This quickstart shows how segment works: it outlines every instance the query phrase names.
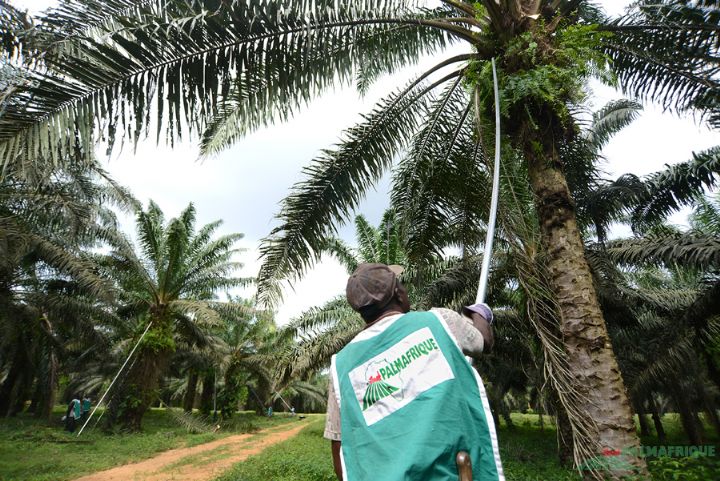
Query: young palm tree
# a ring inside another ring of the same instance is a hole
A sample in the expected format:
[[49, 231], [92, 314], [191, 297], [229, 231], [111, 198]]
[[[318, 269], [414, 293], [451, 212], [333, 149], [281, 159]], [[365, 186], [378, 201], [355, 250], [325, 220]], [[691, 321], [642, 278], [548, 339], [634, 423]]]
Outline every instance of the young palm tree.
[[268, 391], [273, 383], [277, 358], [276, 344], [277, 332], [275, 323], [270, 312], [253, 311], [253, 307], [248, 300], [244, 302], [249, 311], [253, 313], [252, 318], [245, 317], [228, 320], [218, 334], [227, 346], [218, 365], [222, 378], [222, 384], [218, 396], [218, 406], [224, 417], [229, 417], [237, 409], [241, 394], [249, 390], [248, 386], [252, 386], [255, 392], [266, 398], [270, 395]]
[[[330, 85], [356, 78], [363, 89], [379, 75], [414, 62], [420, 55], [451, 42], [465, 42], [471, 52], [448, 58], [384, 100], [331, 151], [327, 151], [307, 169], [308, 180], [298, 185], [283, 207], [282, 222], [263, 247], [265, 263], [258, 278], [264, 299], [277, 298], [279, 281], [302, 273], [316, 257], [334, 222], [343, 220], [390, 165], [394, 156], [420, 130], [448, 129], [440, 119], [476, 117], [481, 128], [491, 114], [489, 58], [497, 57], [500, 70], [505, 131], [510, 144], [527, 164], [550, 275], [562, 315], [562, 330], [568, 355], [580, 383], [588, 387], [586, 411], [599, 422], [599, 446], [620, 448], [638, 443], [631, 426], [630, 412], [583, 251], [582, 241], [559, 152], [576, 131], [572, 108], [583, 96], [583, 81], [592, 74], [605, 74], [607, 57], [623, 87], [641, 97], [654, 98], [677, 110], [704, 108], [711, 122], [718, 122], [718, 66], [709, 60], [717, 55], [718, 18], [714, 2], [642, 1], [621, 20], [610, 22], [584, 1], [490, 1], [443, 0], [440, 7], [428, 9], [401, 0], [305, 1], [198, 1], [66, 0], [23, 38], [28, 50], [42, 53], [25, 57], [22, 83], [8, 90], [0, 123], [0, 159], [7, 168], [20, 169], [38, 158], [52, 159], [71, 150], [88, 159], [97, 133], [112, 141], [120, 137], [135, 141], [147, 132], [152, 109], [156, 106], [158, 135], [165, 129], [172, 139], [184, 132], [208, 129], [204, 147], [209, 154], [248, 131], [276, 117], [283, 118]], [[460, 103], [449, 100], [467, 85], [469, 92]], [[446, 86], [437, 102], [429, 101], [432, 91]]]
[[[284, 353], [276, 374], [279, 383], [286, 384], [293, 380], [306, 378], [310, 375], [328, 366], [332, 355], [336, 353], [352, 339], [362, 327], [363, 321], [349, 305], [344, 296], [339, 296], [318, 307], [312, 308], [304, 312], [283, 329], [278, 344], [284, 344]], [[399, 224], [395, 212], [390, 209], [385, 211], [379, 227], [373, 227], [362, 214], [355, 217], [355, 234], [358, 247], [353, 249], [340, 239], [335, 237], [327, 239], [322, 251], [336, 258], [350, 275], [360, 263], [376, 262], [402, 265], [413, 269], [407, 264], [402, 241], [399, 234]], [[414, 284], [408, 283], [409, 290], [414, 294]]]
[[128, 240], [124, 239], [116, 243], [105, 261], [108, 274], [114, 280], [121, 295], [118, 315], [124, 318], [139, 321], [137, 336], [148, 325], [152, 326], [135, 354], [136, 358], [124, 379], [123, 393], [115, 398], [116, 402], [111, 404], [111, 422], [119, 419], [123, 426], [132, 430], [138, 430], [144, 413], [157, 398], [159, 383], [176, 348], [176, 336], [188, 336], [197, 330], [220, 324], [224, 313], [235, 314], [244, 310], [233, 304], [214, 301], [214, 296], [217, 291], [247, 285], [250, 280], [231, 276], [242, 265], [232, 259], [240, 250], [233, 247], [243, 234], [233, 234], [213, 238], [213, 234], [222, 223], [218, 221], [205, 225], [195, 232], [195, 210], [191, 203], [179, 216], [166, 222], [163, 213], [155, 203], [150, 202], [148, 209], [138, 211], [136, 220], [138, 239], [138, 249]]

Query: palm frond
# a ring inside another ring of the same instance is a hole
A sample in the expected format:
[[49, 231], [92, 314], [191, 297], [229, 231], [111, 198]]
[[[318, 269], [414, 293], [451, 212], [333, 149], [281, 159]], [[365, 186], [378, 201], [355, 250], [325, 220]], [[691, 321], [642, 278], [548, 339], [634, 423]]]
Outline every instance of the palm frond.
[[[0, 58], [5, 61], [9, 61], [17, 58], [20, 53], [26, 48], [24, 44], [24, 35], [32, 26], [31, 19], [27, 13], [18, 9], [5, 0], [0, 0]], [[0, 71], [0, 82], [0, 87], [3, 91], [5, 88], [3, 76], [7, 74], [6, 67], [4, 64]]]
[[715, 270], [720, 269], [720, 239], [716, 236], [692, 232], [682, 233], [660, 232], [654, 234], [650, 234], [643, 237], [613, 241], [607, 244], [607, 255], [616, 262], [627, 265], [642, 264], [663, 264], [671, 267], [677, 265], [705, 270]]
[[339, 296], [327, 302], [322, 307], [314, 307], [307, 310], [284, 327], [282, 331], [284, 335], [290, 334], [293, 337], [309, 338], [316, 334], [324, 331], [336, 324], [338, 320], [349, 317], [356, 317], [359, 321], [359, 315], [351, 309], [344, 296]]
[[360, 330], [364, 324], [357, 314], [353, 312], [351, 316], [337, 319], [335, 324], [317, 335], [298, 342], [290, 348], [279, 354], [280, 360], [277, 367], [278, 379], [285, 382], [292, 378], [301, 378], [306, 375], [328, 366], [332, 356], [341, 350]]
[[717, 4], [699, 1], [665, 0], [643, 0], [634, 4], [634, 10], [602, 28], [613, 33], [605, 39], [605, 50], [612, 61], [612, 67], [623, 90], [637, 97], [657, 100], [665, 107], [679, 111], [696, 109], [714, 125], [720, 125], [720, 83], [718, 76], [720, 65], [717, 61], [720, 55], [720, 17]]
[[322, 249], [324, 253], [327, 253], [334, 256], [345, 268], [349, 275], [357, 268], [358, 262], [354, 250], [345, 243], [345, 242], [338, 238], [333, 237], [326, 240]]
[[632, 219], [633, 228], [637, 230], [664, 220], [666, 216], [684, 206], [692, 205], [705, 194], [705, 189], [712, 188], [717, 185], [720, 169], [720, 147], [715, 147], [693, 155], [690, 161], [667, 166], [665, 170], [649, 175], [644, 181], [647, 185], [645, 194], [638, 204], [633, 210]]
[[629, 125], [638, 117], [642, 110], [642, 105], [635, 101], [624, 99], [609, 102], [594, 114], [590, 128], [585, 132], [583, 136], [586, 142], [590, 144], [595, 152], [599, 153], [609, 140], [613, 136]]
[[[401, 221], [400, 230], [407, 256], [413, 262], [439, 255], [442, 249], [453, 244], [466, 246], [472, 250], [479, 242], [479, 237], [461, 239], [453, 238], [457, 232], [479, 232], [480, 214], [486, 206], [485, 200], [487, 173], [482, 163], [483, 153], [474, 140], [472, 118], [469, 114], [471, 107], [468, 95], [458, 82], [454, 82], [426, 109], [425, 116], [426, 120], [414, 137], [408, 153], [404, 156], [395, 172], [393, 181], [392, 202]], [[473, 187], [466, 189], [457, 189], [463, 184]]]
[[[301, 84], [296, 98], [311, 95], [311, 85], [325, 84], [338, 73], [349, 72], [353, 61], [349, 55], [339, 55], [333, 67], [320, 72], [307, 67], [307, 61], [337, 52], [346, 52], [369, 32], [380, 33], [402, 25], [412, 26], [409, 31], [438, 30], [472, 38], [472, 32], [448, 22], [424, 19], [422, 12], [408, 9], [405, 1], [372, 0], [331, 2], [290, 1], [281, 6], [268, 0], [216, 2], [205, 1], [174, 0], [140, 2], [123, 11], [124, 16], [96, 23], [91, 34], [66, 35], [62, 55], [40, 57], [43, 68], [34, 68], [12, 88], [0, 121], [0, 164], [15, 170], [39, 159], [50, 159], [56, 164], [71, 153], [86, 161], [90, 159], [98, 136], [111, 145], [122, 139], [134, 143], [147, 134], [151, 123], [157, 124], [158, 139], [163, 129], [171, 142], [185, 133], [202, 132], [216, 110], [217, 103], [228, 96], [237, 72], [254, 69], [269, 78], [292, 77], [291, 71], [297, 70], [307, 77]], [[65, 22], [78, 3], [78, 25], [93, 11], [80, 7], [84, 0], [67, 0], [63, 5]], [[403, 53], [395, 59], [403, 64], [409, 55]], [[294, 85], [274, 80], [273, 85]], [[52, 13], [45, 26], [52, 27]]]
[[[378, 76], [412, 64], [423, 55], [435, 52], [447, 45], [449, 40], [444, 31], [433, 29], [419, 29], [414, 25], [399, 25], [388, 28], [359, 31], [352, 42], [344, 42], [326, 49], [309, 50], [307, 54], [289, 54], [299, 58], [284, 59], [280, 64], [275, 58], [271, 59], [276, 65], [268, 66], [254, 64], [251, 69], [243, 70], [235, 80], [227, 96], [221, 100], [214, 115], [201, 139], [201, 156], [206, 157], [215, 154], [237, 141], [249, 132], [277, 121], [285, 121], [330, 87], [344, 85], [351, 81], [355, 71], [358, 71], [358, 88], [364, 92]], [[422, 18], [439, 18], [445, 10], [441, 8], [434, 11], [421, 12]], [[456, 63], [473, 56], [457, 56]]]
[[592, 226], [599, 242], [604, 242], [607, 238], [607, 233], [610, 227], [614, 222], [626, 220], [628, 215], [632, 209], [647, 194], [646, 186], [636, 175], [626, 174], [611, 182], [600, 180], [592, 189], [578, 189], [583, 192], [576, 195], [577, 207], [577, 216], [584, 226]]
[[720, 236], [720, 194], [715, 194], [715, 196], [707, 198], [700, 199], [694, 211], [691, 215], [689, 220], [692, 227], [695, 231], [699, 231], [707, 234]]
[[303, 272], [316, 260], [323, 243], [333, 232], [335, 223], [344, 221], [350, 213], [359, 203], [365, 192], [377, 181], [392, 162], [393, 158], [415, 129], [423, 105], [427, 102], [426, 94], [435, 84], [426, 87], [412, 81], [409, 86], [381, 100], [371, 114], [367, 115], [363, 122], [346, 131], [344, 141], [333, 150], [326, 151], [303, 171], [307, 179], [295, 185], [291, 194], [283, 202], [280, 215], [281, 225], [273, 230], [270, 236], [264, 239], [260, 249], [264, 261], [258, 276], [258, 299], [263, 303], [273, 303], [280, 299], [280, 281], [294, 278]]
[[364, 216], [360, 214], [355, 219], [356, 238], [358, 243], [358, 250], [360, 255], [360, 259], [364, 262], [376, 262], [379, 257], [379, 253], [377, 250], [377, 241], [378, 233], [376, 229], [368, 223]]
[[211, 326], [217, 326], [221, 324], [221, 318], [218, 312], [210, 306], [207, 302], [198, 300], [193, 300], [177, 299], [168, 304], [168, 308], [185, 315], [191, 316], [194, 322], [200, 325]]

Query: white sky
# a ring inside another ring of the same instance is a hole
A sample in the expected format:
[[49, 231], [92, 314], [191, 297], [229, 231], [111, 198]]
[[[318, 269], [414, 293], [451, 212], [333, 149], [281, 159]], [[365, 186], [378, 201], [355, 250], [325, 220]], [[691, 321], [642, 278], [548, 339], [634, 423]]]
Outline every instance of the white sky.
[[[425, 64], [435, 64], [437, 59], [423, 59], [420, 67], [379, 81], [364, 99], [351, 88], [334, 92], [316, 100], [288, 123], [267, 128], [252, 134], [215, 158], [198, 163], [198, 146], [189, 140], [175, 147], [155, 146], [154, 137], [140, 144], [135, 154], [128, 148], [108, 161], [107, 168], [116, 180], [129, 188], [143, 203], [152, 198], [169, 217], [176, 216], [190, 201], [196, 205], [199, 226], [217, 219], [225, 220], [222, 233], [243, 232], [246, 236], [241, 245], [249, 251], [239, 259], [246, 264], [243, 275], [254, 276], [258, 269], [257, 251], [258, 241], [269, 233], [280, 202], [294, 183], [301, 179], [300, 171], [318, 152], [336, 142], [342, 130], [360, 119], [360, 113], [369, 111], [376, 100], [393, 88], [402, 84]], [[695, 123], [692, 119], [663, 114], [660, 108], [649, 105], [639, 119], [616, 136], [605, 150], [606, 170], [611, 179], [627, 172], [642, 175], [662, 169], [663, 165], [688, 160], [692, 153], [720, 144], [720, 132], [711, 132]], [[291, 290], [287, 290], [284, 304], [279, 308], [276, 318], [281, 325], [309, 307], [315, 306], [344, 291], [347, 275], [335, 260], [325, 259]], [[368, 197], [359, 210], [373, 223], [377, 223], [387, 204], [388, 183], [386, 179]], [[595, 108], [599, 108], [610, 100], [621, 98], [620, 94], [605, 86], [593, 84]], [[15, 5], [35, 12], [56, 4], [54, 0], [13, 0]], [[600, 2], [611, 16], [619, 14], [629, 2], [622, 0], [606, 0]], [[341, 229], [341, 237], [352, 243], [355, 239], [352, 225]], [[683, 223], [686, 212], [670, 219], [675, 223]], [[134, 229], [129, 219], [122, 223], [126, 232]], [[624, 236], [627, 231], [616, 231]]]

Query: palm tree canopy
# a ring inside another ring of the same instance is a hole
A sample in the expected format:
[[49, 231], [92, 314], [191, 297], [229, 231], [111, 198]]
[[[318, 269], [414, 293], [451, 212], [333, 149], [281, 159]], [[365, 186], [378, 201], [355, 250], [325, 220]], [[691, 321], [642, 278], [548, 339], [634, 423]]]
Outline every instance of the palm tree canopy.
[[195, 209], [191, 204], [177, 217], [166, 222], [161, 209], [151, 200], [147, 210], [138, 210], [136, 220], [139, 248], [137, 252], [129, 240], [123, 238], [115, 244], [107, 260], [110, 276], [115, 279], [126, 298], [124, 302], [129, 314], [147, 313], [158, 320], [168, 322], [167, 315], [180, 322], [192, 320], [200, 324], [218, 324], [224, 309], [234, 311], [243, 307], [239, 304], [214, 301], [217, 292], [248, 284], [252, 280], [231, 275], [243, 265], [232, 259], [242, 250], [233, 247], [243, 234], [231, 234], [213, 238], [221, 222], [214, 222], [195, 230]]
[[[0, 148], [3, 166], [27, 163], [38, 158], [57, 160], [57, 156], [71, 151], [89, 159], [98, 135], [112, 145], [118, 137], [137, 142], [155, 122], [158, 139], [164, 131], [171, 141], [184, 133], [203, 132], [221, 100], [241, 102], [241, 119], [246, 128], [256, 128], [275, 116], [284, 117], [336, 80], [351, 82], [357, 65], [367, 64], [366, 76], [370, 78], [404, 63], [445, 42], [445, 32], [419, 27], [416, 21], [429, 15], [423, 10], [409, 10], [403, 1], [365, 0], [361, 2], [234, 0], [225, 3], [212, 0], [135, 1], [62, 0], [59, 6], [38, 19], [38, 26], [18, 33], [29, 56], [20, 60], [24, 74], [6, 89], [0, 126]], [[400, 40], [408, 47], [401, 50], [386, 50], [383, 45]], [[211, 128], [222, 131], [222, 126], [216, 123]], [[415, 28], [399, 28], [407, 24]]]
[[[301, 273], [312, 261], [335, 223], [346, 220], [362, 196], [391, 164], [393, 156], [419, 138], [429, 139], [446, 107], [463, 116], [469, 100], [450, 101], [461, 77], [480, 88], [488, 82], [486, 59], [500, 55], [504, 111], [512, 117], [513, 105], [523, 105], [530, 97], [547, 100], [560, 112], [568, 112], [562, 103], [577, 97], [583, 77], [603, 71], [606, 54], [623, 87], [637, 95], [658, 99], [674, 109], [701, 108], [714, 120], [718, 87], [715, 64], [706, 60], [717, 56], [718, 17], [713, 3], [668, 1], [637, 3], [632, 13], [610, 23], [589, 3], [572, 1], [499, 4], [447, 0], [434, 10], [401, 0], [287, 0], [280, 2], [263, 0], [218, 2], [214, 0], [135, 1], [62, 0], [59, 6], [38, 18], [29, 30], [10, 20], [3, 23], [28, 53], [14, 62], [22, 72], [4, 91], [0, 131], [0, 160], [6, 168], [16, 169], [35, 161], [59, 161], [72, 151], [76, 161], [89, 158], [98, 137], [112, 145], [119, 138], [135, 143], [154, 126], [158, 138], [164, 133], [170, 141], [184, 134], [206, 132], [203, 149], [210, 154], [264, 123], [287, 117], [328, 86], [356, 81], [361, 91], [381, 74], [415, 62], [424, 53], [435, 52], [452, 41], [466, 42], [473, 51], [447, 59], [401, 90], [380, 101], [363, 122], [346, 133], [338, 147], [324, 153], [306, 169], [307, 180], [299, 183], [280, 211], [281, 224], [262, 247], [265, 261], [260, 277], [261, 292], [277, 298], [276, 280]], [[553, 57], [540, 58], [548, 45], [560, 46]], [[433, 104], [432, 92], [443, 85], [448, 91]], [[450, 138], [466, 135], [460, 122], [457, 129], [444, 133]], [[415, 148], [418, 159], [425, 157], [427, 141]]]

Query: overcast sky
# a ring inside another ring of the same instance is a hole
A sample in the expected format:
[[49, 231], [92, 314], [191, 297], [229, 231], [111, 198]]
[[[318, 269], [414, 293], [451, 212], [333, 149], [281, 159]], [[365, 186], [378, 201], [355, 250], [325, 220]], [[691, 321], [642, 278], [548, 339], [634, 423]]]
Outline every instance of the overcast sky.
[[[333, 92], [315, 100], [292, 120], [254, 133], [216, 157], [199, 163], [197, 144], [189, 140], [172, 148], [156, 145], [153, 138], [142, 142], [135, 153], [127, 148], [107, 161], [107, 169], [116, 180], [129, 188], [143, 203], [152, 198], [169, 217], [176, 216], [190, 201], [196, 205], [199, 225], [218, 219], [224, 219], [223, 233], [241, 232], [246, 235], [241, 245], [248, 250], [240, 260], [246, 264], [243, 275], [255, 275], [259, 266], [257, 251], [258, 241], [270, 232], [279, 203], [293, 184], [302, 178], [301, 169], [324, 148], [337, 141], [342, 130], [360, 120], [360, 113], [369, 111], [378, 99], [392, 89], [402, 84], [423, 66], [438, 63], [435, 58], [424, 59], [419, 66], [391, 77], [381, 79], [363, 99], [351, 88]], [[720, 144], [720, 135], [696, 124], [692, 118], [664, 114], [657, 106], [647, 105], [641, 117], [615, 137], [603, 153], [607, 160], [605, 168], [611, 179], [628, 172], [643, 175], [662, 169], [663, 165], [688, 160], [692, 153]], [[327, 258], [291, 290], [287, 290], [285, 301], [278, 311], [277, 320], [282, 324], [309, 307], [321, 304], [344, 290], [347, 275], [336, 261]], [[387, 204], [388, 181], [384, 180], [368, 197], [359, 210], [373, 223], [377, 223]], [[593, 84], [593, 106], [599, 108], [610, 100], [621, 98], [620, 93], [599, 84]], [[54, 4], [55, 0], [13, 0], [14, 4], [36, 12]], [[628, 3], [622, 0], [606, 0], [601, 3], [610, 15], [620, 14]], [[341, 229], [341, 236], [349, 242], [354, 242], [352, 225]], [[672, 222], [683, 223], [684, 213], [671, 218]], [[127, 218], [122, 227], [129, 232], [134, 227]]]

